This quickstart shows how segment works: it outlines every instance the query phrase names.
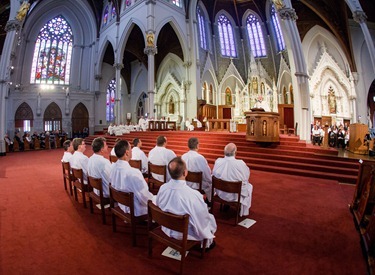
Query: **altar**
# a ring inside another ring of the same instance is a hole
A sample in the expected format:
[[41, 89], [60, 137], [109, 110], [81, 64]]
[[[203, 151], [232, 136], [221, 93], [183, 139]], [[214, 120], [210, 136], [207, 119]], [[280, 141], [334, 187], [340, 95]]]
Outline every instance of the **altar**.
[[279, 114], [275, 112], [264, 112], [263, 109], [252, 109], [252, 112], [245, 112], [246, 118], [246, 140], [250, 141], [261, 142], [279, 142]]

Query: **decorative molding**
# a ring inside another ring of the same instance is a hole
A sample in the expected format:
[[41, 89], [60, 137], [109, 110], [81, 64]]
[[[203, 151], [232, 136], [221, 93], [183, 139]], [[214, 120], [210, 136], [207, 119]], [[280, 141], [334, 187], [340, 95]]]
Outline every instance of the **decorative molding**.
[[100, 74], [96, 74], [95, 76], [95, 80], [101, 80], [102, 79], [102, 75]]
[[113, 67], [115, 67], [116, 70], [120, 70], [124, 68], [124, 65], [121, 63], [115, 63], [114, 62]]
[[281, 19], [284, 20], [291, 20], [295, 21], [299, 18], [298, 17], [294, 9], [292, 8], [283, 8], [279, 10], [279, 14]]
[[148, 0], [144, 3], [147, 5], [152, 4], [156, 5], [156, 0]]
[[363, 11], [358, 10], [353, 12], [353, 17], [354, 21], [358, 23], [358, 24], [365, 23], [367, 21], [367, 17], [364, 11]]
[[144, 53], [147, 55], [153, 55], [157, 54], [157, 48], [155, 47], [151, 47], [147, 46], [144, 50]]
[[17, 20], [10, 20], [6, 23], [5, 30], [6, 32], [15, 31], [19, 31], [21, 28], [21, 23]]

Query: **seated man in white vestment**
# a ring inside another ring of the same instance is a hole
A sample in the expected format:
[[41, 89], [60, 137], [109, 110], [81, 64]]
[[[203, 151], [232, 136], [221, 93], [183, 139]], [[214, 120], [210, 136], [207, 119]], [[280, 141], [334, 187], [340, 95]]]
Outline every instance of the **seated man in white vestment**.
[[191, 123], [189, 119], [186, 119], [185, 124], [186, 129], [189, 131], [193, 131], [194, 129], [194, 127]]
[[[103, 193], [103, 197], [109, 198], [109, 189], [111, 165], [110, 161], [104, 157], [104, 154], [107, 153], [108, 148], [105, 137], [98, 137], [93, 140], [92, 144], [92, 148], [94, 153], [89, 159], [88, 164], [88, 176], [96, 178], [101, 178], [102, 180]], [[98, 195], [100, 195], [100, 191], [94, 188], [94, 192]]]
[[84, 184], [87, 184], [87, 172], [88, 158], [87, 156], [83, 154], [86, 149], [85, 142], [82, 138], [74, 138], [72, 142], [73, 142], [73, 146], [74, 152], [70, 160], [70, 164], [71, 168], [80, 169], [82, 169], [83, 173]]
[[[246, 216], [249, 214], [249, 210], [251, 206], [251, 203], [253, 187], [249, 182], [250, 170], [243, 160], [239, 160], [235, 158], [237, 148], [234, 143], [230, 143], [225, 146], [224, 152], [225, 158], [218, 158], [215, 162], [212, 175], [217, 178], [228, 181], [242, 181], [242, 186], [240, 202], [241, 202], [241, 207], [240, 216]], [[221, 198], [228, 201], [237, 201], [238, 198], [236, 194], [223, 192], [218, 190], [217, 195]]]
[[61, 162], [70, 162], [70, 160], [74, 151], [73, 145], [72, 141], [68, 140], [67, 140], [63, 142], [64, 153]]
[[141, 172], [144, 174], [148, 173], [148, 159], [144, 152], [141, 149], [142, 145], [142, 141], [138, 138], [134, 138], [136, 139], [133, 139], [132, 158], [130, 159], [135, 160], [141, 160]]
[[[115, 144], [115, 153], [118, 158], [117, 162], [112, 165], [110, 176], [110, 180], [113, 187], [117, 190], [125, 192], [132, 192], [134, 195], [134, 215], [139, 216], [146, 215], [148, 212], [147, 206], [148, 200], [153, 200], [153, 195], [149, 192], [147, 184], [140, 170], [135, 168], [131, 167], [128, 161], [131, 159], [132, 155], [131, 144], [125, 140], [121, 140]], [[124, 212], [129, 213], [130, 209], [124, 205], [120, 204], [119, 206]]]
[[141, 116], [138, 122], [138, 124], [140, 128], [142, 131], [146, 131], [148, 126], [147, 124], [149, 123], [143, 118], [145, 117]]
[[[167, 144], [167, 138], [164, 136], [158, 136], [156, 142], [156, 146], [152, 149], [150, 151], [148, 155], [148, 159], [152, 164], [159, 165], [165, 165], [167, 166], [170, 161], [177, 156], [176, 155], [172, 150], [166, 148]], [[153, 173], [153, 177], [158, 180], [162, 181], [162, 177], [159, 175], [154, 175]], [[170, 181], [170, 176], [167, 168], [166, 182]]]
[[110, 135], [114, 135], [114, 125], [111, 123], [108, 127], [107, 133]]
[[[216, 245], [213, 240], [217, 227], [214, 216], [210, 214], [201, 194], [197, 191], [187, 186], [185, 179], [188, 172], [185, 162], [179, 157], [175, 157], [168, 165], [168, 169], [172, 179], [168, 182], [161, 186], [156, 198], [156, 205], [164, 211], [179, 215], [189, 214], [188, 239], [191, 240], [203, 241], [204, 239], [208, 239], [207, 246], [212, 248]], [[182, 234], [164, 227], [162, 229], [165, 234], [171, 237], [178, 239], [182, 239]]]
[[[212, 181], [211, 170], [206, 159], [202, 155], [198, 153], [199, 147], [199, 142], [197, 137], [191, 137], [188, 141], [188, 145], [189, 151], [181, 156], [186, 164], [188, 171], [195, 172], [202, 172], [202, 188], [206, 195], [208, 200], [211, 201]], [[188, 186], [194, 189], [198, 189], [199, 187], [197, 183], [190, 182], [186, 182]]]

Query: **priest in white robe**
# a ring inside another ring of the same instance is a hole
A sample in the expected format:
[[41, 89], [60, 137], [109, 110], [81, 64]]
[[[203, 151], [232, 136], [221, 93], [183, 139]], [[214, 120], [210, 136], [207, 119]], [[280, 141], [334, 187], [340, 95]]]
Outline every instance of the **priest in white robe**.
[[189, 119], [186, 119], [185, 124], [186, 129], [189, 131], [193, 131], [194, 129], [194, 127], [191, 123]]
[[82, 138], [74, 138], [72, 142], [73, 142], [73, 146], [74, 152], [72, 156], [69, 161], [70, 163], [71, 168], [80, 169], [82, 169], [83, 173], [84, 184], [87, 184], [87, 172], [88, 158], [87, 156], [83, 154], [86, 149], [85, 142]]
[[132, 158], [130, 159], [135, 160], [141, 160], [141, 172], [144, 174], [148, 173], [148, 159], [146, 155], [141, 149], [142, 145], [142, 141], [138, 138], [134, 138], [136, 139], [133, 139]]
[[[118, 158], [117, 162], [113, 164], [112, 169], [110, 175], [110, 180], [113, 187], [117, 190], [125, 192], [134, 192], [134, 215], [139, 216], [146, 215], [148, 212], [147, 206], [148, 200], [153, 200], [153, 195], [149, 192], [147, 184], [140, 170], [135, 168], [131, 167], [128, 161], [130, 160], [132, 155], [131, 146], [128, 141], [122, 140], [115, 144], [115, 153]], [[124, 212], [129, 213], [130, 209], [124, 205], [120, 204], [119, 206]]]
[[[109, 193], [110, 173], [112, 165], [108, 159], [103, 156], [108, 151], [108, 147], [105, 138], [101, 137], [98, 137], [93, 140], [92, 144], [92, 148], [95, 153], [89, 158], [88, 163], [88, 175], [92, 177], [102, 179], [103, 197], [105, 198], [109, 198]], [[100, 191], [94, 188], [94, 192], [98, 195], [100, 195]]]
[[145, 117], [141, 116], [138, 122], [138, 124], [141, 130], [142, 128], [142, 131], [146, 131], [147, 129], [147, 125], [148, 127], [147, 123], [149, 123], [143, 118]]
[[[158, 136], [156, 142], [156, 146], [152, 149], [150, 151], [148, 157], [149, 162], [156, 165], [163, 165], [167, 166], [170, 161], [177, 156], [176, 155], [172, 150], [166, 148], [167, 144], [167, 138], [164, 136]], [[160, 181], [163, 181], [162, 176], [153, 174], [154, 178]], [[167, 168], [166, 182], [170, 181], [170, 176]]]
[[[213, 240], [217, 228], [216, 221], [213, 215], [208, 212], [208, 208], [203, 199], [203, 196], [198, 191], [191, 188], [186, 184], [185, 178], [187, 174], [186, 164], [180, 157], [176, 157], [169, 163], [168, 168], [172, 178], [169, 182], [161, 186], [156, 198], [156, 205], [164, 211], [179, 215], [189, 214], [188, 239], [200, 241], [207, 239], [207, 247], [214, 246]], [[164, 227], [162, 227], [163, 232], [167, 235], [178, 240], [182, 238], [182, 234]]]
[[[198, 138], [193, 137], [188, 140], [188, 144], [189, 150], [188, 152], [182, 155], [182, 158], [186, 164], [188, 171], [195, 172], [202, 172], [202, 188], [206, 195], [208, 200], [211, 201], [212, 185], [212, 181], [211, 170], [206, 159], [205, 160], [204, 156], [198, 153], [199, 147], [199, 143]], [[199, 187], [197, 183], [190, 182], [186, 181], [187, 185], [194, 189], [198, 189]]]
[[[250, 170], [243, 160], [239, 160], [235, 158], [237, 148], [234, 143], [230, 143], [225, 146], [224, 152], [225, 158], [218, 158], [215, 162], [212, 175], [217, 178], [228, 181], [242, 181], [242, 186], [240, 202], [241, 202], [241, 207], [240, 216], [246, 216], [249, 214], [249, 210], [251, 206], [251, 203], [253, 187], [249, 182]], [[238, 198], [236, 194], [231, 193], [227, 193], [222, 191], [217, 190], [216, 192], [219, 197], [225, 200], [230, 201], [237, 201]]]

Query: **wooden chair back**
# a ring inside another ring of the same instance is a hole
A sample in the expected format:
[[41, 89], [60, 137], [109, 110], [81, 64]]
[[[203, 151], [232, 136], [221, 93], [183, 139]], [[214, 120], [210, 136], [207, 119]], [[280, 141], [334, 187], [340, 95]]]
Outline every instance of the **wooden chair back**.
[[[106, 224], [106, 220], [105, 207], [106, 204], [109, 204], [109, 198], [104, 198], [103, 194], [103, 190], [102, 179], [100, 178], [96, 178], [89, 176], [88, 177], [88, 192], [90, 208], [90, 212], [93, 213], [93, 201], [100, 204], [100, 209], [101, 211], [103, 224]], [[96, 194], [93, 189], [95, 189], [99, 191], [99, 195]]]
[[72, 175], [71, 171], [70, 164], [69, 162], [62, 162], [62, 167], [64, 182], [64, 187], [66, 191], [67, 189], [67, 182], [69, 185], [70, 195], [73, 195], [72, 186]]
[[[155, 191], [157, 194], [157, 191], [160, 187], [162, 185], [166, 182], [166, 169], [167, 169], [166, 165], [156, 165], [149, 162], [148, 165], [148, 183], [150, 191], [150, 192], [154, 193]], [[155, 178], [155, 174], [156, 175], [160, 176], [161, 180]]]
[[[239, 224], [238, 223], [238, 217], [240, 212], [241, 204], [240, 202], [242, 185], [242, 181], [228, 181], [222, 180], [213, 176], [212, 177], [212, 205], [210, 211], [212, 213], [213, 213], [214, 203], [215, 201], [221, 203], [221, 204], [225, 204], [236, 207], [236, 212], [235, 225]], [[214, 195], [216, 190], [219, 190], [228, 193], [232, 193], [237, 194], [237, 201], [228, 201], [221, 199], [218, 195]]]
[[[112, 216], [112, 224], [113, 232], [116, 232], [116, 217], [117, 217], [124, 221], [131, 226], [132, 240], [132, 245], [136, 247], [136, 226], [140, 221], [144, 221], [147, 219], [147, 215], [137, 216], [134, 215], [134, 194], [131, 192], [125, 192], [116, 190], [111, 184], [109, 188], [110, 194], [110, 204]], [[129, 213], [124, 212], [117, 204], [118, 203], [129, 207]]]
[[109, 158], [109, 159], [111, 163], [115, 163], [118, 159], [117, 156], [110, 155]]
[[35, 150], [39, 150], [40, 148], [40, 140], [37, 138], [35, 138], [34, 141], [34, 148]]
[[45, 140], [45, 149], [50, 149], [50, 140], [49, 135], [46, 135], [45, 138], [44, 142]]
[[20, 146], [16, 138], [14, 138], [13, 141], [13, 151], [20, 151]]
[[86, 185], [85, 187], [83, 173], [82, 169], [79, 169], [71, 168], [73, 176], [73, 188], [75, 200], [78, 201], [77, 188], [81, 190], [82, 194], [83, 204], [84, 208], [87, 208], [86, 199], [86, 192], [88, 189]]
[[[149, 242], [149, 257], [153, 256], [152, 255], [152, 241], [155, 240], [160, 242], [166, 245], [171, 247], [179, 252], [181, 256], [180, 274], [182, 274], [187, 251], [195, 245], [200, 244], [200, 241], [195, 241], [187, 240], [188, 234], [189, 216], [188, 214], [182, 215], [178, 215], [163, 211], [150, 200], [148, 203], [148, 220]], [[168, 236], [162, 231], [161, 226], [163, 226], [172, 230], [177, 231], [182, 233], [182, 239], [178, 240]], [[203, 258], [205, 250], [206, 242], [208, 240], [204, 240], [204, 242], [201, 257]], [[158, 225], [155, 229], [151, 221], [155, 221]]]
[[188, 173], [185, 179], [185, 180], [189, 182], [193, 182], [198, 184], [198, 189], [203, 195], [204, 193], [204, 192], [202, 188], [202, 172], [196, 172], [188, 171]]
[[24, 148], [25, 152], [26, 150], [30, 150], [31, 149], [30, 142], [25, 138], [23, 140], [24, 144]]
[[141, 171], [142, 169], [142, 165], [141, 160], [129, 160], [129, 163], [131, 167], [138, 169]]

